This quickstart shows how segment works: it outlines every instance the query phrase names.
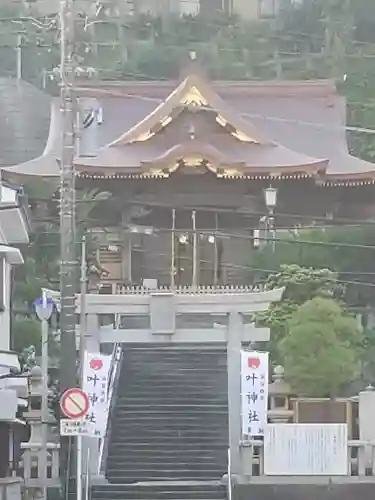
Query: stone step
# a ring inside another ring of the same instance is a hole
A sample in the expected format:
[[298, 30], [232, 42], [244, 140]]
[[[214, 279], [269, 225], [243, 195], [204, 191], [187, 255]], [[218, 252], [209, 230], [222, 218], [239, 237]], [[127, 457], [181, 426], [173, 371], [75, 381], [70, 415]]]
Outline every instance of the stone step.
[[[148, 422], [148, 426], [142, 425], [144, 421], [131, 422], [128, 420], [119, 420], [111, 426], [111, 432], [118, 436], [120, 434], [124, 436], [146, 436], [150, 437], [165, 436], [181, 436], [179, 435], [194, 437], [202, 434], [202, 422], [194, 421], [183, 427], [177, 422], [167, 428], [161, 428], [157, 425], [159, 421]], [[217, 422], [208, 429], [204, 431], [204, 434], [209, 437], [217, 437], [217, 433], [223, 430], [221, 422]]]
[[129, 404], [136, 404], [143, 401], [146, 401], [150, 404], [160, 404], [160, 398], [163, 398], [163, 402], [166, 404], [170, 404], [174, 402], [177, 404], [186, 404], [188, 400], [189, 404], [203, 404], [207, 405], [220, 404], [224, 405], [227, 403], [227, 399], [215, 393], [215, 388], [202, 387], [199, 392], [198, 387], [195, 391], [181, 390], [174, 388], [166, 388], [158, 386], [160, 387], [153, 387], [154, 390], [150, 389], [144, 390], [128, 390], [126, 396], [118, 399], [118, 406], [126, 406]]
[[150, 405], [146, 400], [143, 404], [118, 406], [116, 416], [136, 415], [155, 415], [177, 417], [187, 417], [191, 416], [199, 418], [199, 417], [208, 416], [212, 414], [217, 415], [227, 415], [227, 408], [221, 404], [215, 404], [208, 406], [204, 406], [197, 404], [168, 405], [162, 404], [158, 405]]
[[132, 437], [131, 433], [124, 435], [117, 435], [116, 442], [113, 437], [112, 447], [114, 451], [117, 448], [121, 449], [131, 444], [134, 446], [138, 444], [140, 446], [146, 446], [149, 442], [149, 447], [156, 446], [158, 447], [174, 449], [175, 446], [185, 447], [193, 447], [197, 445], [201, 448], [214, 447], [221, 447], [225, 443], [227, 443], [227, 439], [226, 435], [219, 438], [218, 436], [207, 436], [202, 430], [202, 433], [193, 437], [185, 437], [182, 435], [178, 436], [174, 435], [142, 436], [137, 435]]
[[131, 460], [126, 457], [118, 455], [114, 455], [109, 458], [107, 464], [123, 464], [131, 462], [138, 463], [143, 463], [147, 461], [151, 464], [175, 464], [177, 458], [179, 464], [188, 464], [193, 462], [203, 464], [219, 463], [226, 466], [227, 461], [223, 455], [210, 450], [204, 450], [200, 454], [198, 450], [194, 450], [194, 453], [178, 453], [178, 452], [167, 454], [163, 453], [151, 452], [147, 449], [143, 453], [135, 451], [132, 453]]
[[208, 469], [196, 468], [187, 468], [184, 470], [177, 470], [174, 468], [160, 468], [156, 470], [152, 468], [142, 468], [136, 467], [132, 469], [128, 468], [124, 470], [120, 468], [113, 468], [112, 467], [108, 468], [112, 483], [114, 481], [119, 483], [123, 482], [124, 483], [145, 481], [170, 480], [176, 481], [177, 480], [218, 479], [218, 472], [217, 468]]
[[201, 484], [197, 483], [193, 485], [187, 483], [179, 485], [175, 483], [168, 483], [155, 482], [148, 485], [126, 484], [114, 484], [96, 485], [92, 487], [92, 500], [224, 500], [226, 497], [226, 490], [224, 486], [215, 484]]
[[183, 484], [155, 482], [152, 484], [142, 486], [135, 484], [113, 484], [97, 485], [92, 487], [92, 500], [106, 500], [110, 499], [117, 500], [220, 500], [226, 499], [226, 491], [224, 486], [213, 484], [198, 484], [192, 485], [188, 483]]

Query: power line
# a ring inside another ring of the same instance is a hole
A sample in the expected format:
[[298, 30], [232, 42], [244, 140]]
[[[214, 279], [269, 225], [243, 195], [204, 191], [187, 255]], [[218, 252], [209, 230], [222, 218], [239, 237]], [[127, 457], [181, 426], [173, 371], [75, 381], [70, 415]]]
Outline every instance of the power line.
[[[180, 229], [162, 228], [154, 228], [154, 234], [169, 234], [174, 232], [178, 234], [182, 232], [186, 234], [197, 234], [210, 236], [214, 235], [221, 239], [238, 239], [252, 241], [255, 239], [261, 241], [272, 242], [274, 241], [286, 244], [304, 245], [337, 248], [344, 248], [359, 249], [375, 251], [375, 245], [367, 245], [350, 243], [336, 242], [326, 242], [310, 240], [292, 239], [274, 237], [264, 236], [259, 236], [255, 237], [252, 235], [243, 234], [232, 232], [225, 232], [213, 228], [211, 229], [203, 229], [199, 228], [195, 230], [187, 228]], [[44, 234], [52, 234], [54, 233], [47, 232]], [[77, 245], [80, 242], [76, 242]]]
[[[221, 267], [225, 269], [237, 269], [246, 270], [263, 273], [270, 274], [276, 274], [281, 271], [277, 269], [267, 269], [255, 267], [248, 265], [242, 264], [237, 264], [230, 262], [223, 262], [221, 263]], [[362, 286], [367, 287], [375, 287], [375, 282], [371, 282], [359, 281], [344, 279], [338, 277], [336, 278], [326, 278], [327, 280], [348, 285]], [[357, 272], [353, 271], [349, 273], [345, 272], [337, 271], [333, 271], [331, 272], [338, 275], [338, 276], [351, 274], [349, 275], [371, 275], [375, 273], [369, 273]], [[165, 274], [169, 274], [167, 269], [161, 268], [157, 268], [153, 267], [154, 271], [161, 272], [165, 271], [164, 275]], [[202, 264], [208, 264], [213, 265], [213, 262], [208, 260], [198, 260]], [[183, 259], [184, 263], [186, 261], [192, 262], [192, 258], [185, 257]], [[137, 253], [149, 253], [144, 249], [142, 250], [137, 250]], [[153, 254], [160, 257], [167, 256], [164, 254]], [[144, 267], [148, 268], [147, 264], [144, 264], [139, 267]], [[105, 263], [102, 264], [105, 266]]]
[[[138, 199], [134, 200], [130, 198], [126, 198], [126, 206], [142, 206], [148, 208], [158, 208], [171, 210], [174, 209], [186, 211], [197, 210], [195, 211], [218, 213], [226, 213], [240, 216], [245, 218], [264, 217], [267, 213], [264, 211], [259, 211], [242, 208], [233, 208], [215, 207], [200, 205], [176, 205], [166, 202], [154, 202], [141, 201]], [[325, 216], [321, 216], [314, 214], [300, 214], [283, 212], [275, 210], [275, 217], [302, 220], [310, 219], [319, 222], [329, 222], [333, 220]], [[365, 220], [346, 218], [334, 217], [333, 221], [338, 223], [336, 225], [331, 223], [330, 227], [337, 228], [347, 225], [352, 226], [371, 226], [375, 225], [375, 220]], [[27, 198], [32, 201], [59, 203], [59, 200], [49, 198], [29, 197]], [[102, 202], [94, 199], [92, 200], [76, 200], [76, 206], [82, 205], [99, 204]], [[57, 220], [57, 216], [54, 218], [50, 217], [46, 218], [37, 218], [33, 220], [48, 221]], [[100, 222], [103, 219], [89, 218], [89, 220]], [[316, 226], [316, 229], [320, 229], [321, 226]], [[294, 229], [292, 226], [285, 229]], [[109, 200], [103, 200], [104, 203]], [[303, 230], [303, 227], [299, 229]]]

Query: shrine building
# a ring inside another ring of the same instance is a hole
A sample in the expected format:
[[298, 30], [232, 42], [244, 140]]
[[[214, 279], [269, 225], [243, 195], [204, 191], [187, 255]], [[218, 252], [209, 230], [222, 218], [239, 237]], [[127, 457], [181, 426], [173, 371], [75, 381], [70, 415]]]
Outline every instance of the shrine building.
[[[375, 214], [374, 191], [375, 165], [349, 155], [346, 135], [346, 101], [338, 93], [334, 83], [327, 80], [252, 82], [209, 81], [196, 61], [191, 61], [179, 79], [173, 81], [81, 82], [77, 89], [79, 111], [81, 123], [75, 165], [78, 189], [109, 193], [106, 199], [94, 204], [90, 216], [90, 226], [103, 239], [97, 261], [108, 271], [101, 285], [139, 285], [150, 279], [159, 285], [240, 285], [246, 282], [244, 267], [254, 246], [254, 233], [269, 216], [279, 229], [314, 223], [320, 224], [373, 218]], [[25, 163], [4, 168], [3, 176], [24, 185], [31, 180], [42, 179], [58, 188], [61, 124], [59, 100], [52, 100], [50, 130], [43, 155]]]

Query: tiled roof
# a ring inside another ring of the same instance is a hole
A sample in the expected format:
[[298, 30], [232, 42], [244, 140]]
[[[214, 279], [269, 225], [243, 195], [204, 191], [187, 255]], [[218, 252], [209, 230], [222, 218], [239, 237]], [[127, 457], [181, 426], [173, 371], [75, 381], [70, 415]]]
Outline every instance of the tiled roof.
[[[85, 158], [77, 158], [77, 170], [84, 177], [148, 176], [153, 165], [160, 166], [162, 176], [167, 165], [180, 162], [180, 153], [199, 157], [199, 150], [218, 167], [216, 174], [226, 177], [227, 171], [222, 172], [222, 165], [234, 167], [233, 176], [274, 175], [287, 178], [287, 174], [325, 176], [325, 182], [348, 182], [351, 178], [355, 183], [364, 181], [375, 182], [375, 165], [350, 156], [348, 151], [345, 128], [346, 114], [346, 100], [339, 96], [333, 82], [325, 80], [298, 82], [209, 82], [193, 74], [189, 80], [192, 88], [198, 87], [208, 105], [203, 106], [199, 112], [190, 112], [187, 106], [181, 113], [181, 98], [184, 82], [127, 82], [92, 84], [80, 87], [77, 92], [82, 99], [96, 98], [100, 103], [104, 119], [102, 124], [81, 133], [84, 141], [86, 133], [92, 134], [97, 150]], [[56, 159], [59, 152], [59, 109], [55, 108], [52, 117], [48, 152], [41, 157], [6, 170], [15, 174], [57, 177], [59, 173]], [[254, 143], [235, 139], [231, 131], [236, 130], [254, 139]], [[218, 124], [220, 120], [229, 126], [229, 133], [224, 134]], [[189, 128], [194, 130], [194, 141], [189, 136]], [[141, 139], [151, 131], [149, 138]], [[165, 121], [168, 125], [159, 127]]]
[[0, 166], [16, 165], [41, 155], [44, 149], [48, 135], [50, 116], [50, 97], [26, 82], [19, 82], [13, 79], [4, 78], [0, 78], [0, 117], [1, 121], [0, 132]]

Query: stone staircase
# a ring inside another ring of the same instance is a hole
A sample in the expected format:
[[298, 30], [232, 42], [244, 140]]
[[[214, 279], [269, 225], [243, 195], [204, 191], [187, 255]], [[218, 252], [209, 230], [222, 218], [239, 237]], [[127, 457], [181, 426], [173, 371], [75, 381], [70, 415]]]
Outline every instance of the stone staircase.
[[125, 346], [112, 416], [106, 465], [107, 484], [93, 486], [92, 500], [217, 500], [225, 498], [225, 489], [219, 482], [227, 470], [228, 420], [226, 352], [224, 347], [182, 345], [170, 347], [159, 346]]

